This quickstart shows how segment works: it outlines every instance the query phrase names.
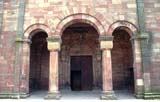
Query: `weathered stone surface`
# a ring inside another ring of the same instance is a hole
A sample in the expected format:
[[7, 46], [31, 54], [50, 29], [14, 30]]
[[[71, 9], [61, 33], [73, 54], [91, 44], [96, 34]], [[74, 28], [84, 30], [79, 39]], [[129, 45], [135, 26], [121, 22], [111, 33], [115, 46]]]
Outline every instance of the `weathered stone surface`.
[[[142, 41], [139, 39], [133, 39], [132, 46], [133, 50], [125, 50], [120, 52], [120, 41], [115, 44], [110, 42], [103, 44], [99, 42], [98, 36], [93, 35], [96, 32], [89, 32], [90, 34], [88, 38], [92, 38], [86, 41], [87, 44], [91, 44], [90, 46], [97, 49], [94, 49], [94, 84], [97, 85], [102, 83], [102, 79], [101, 58], [101, 52], [99, 47], [108, 47], [111, 49], [113, 45], [113, 51], [117, 56], [112, 55], [113, 60], [112, 67], [116, 69], [113, 72], [113, 81], [113, 83], [119, 83], [115, 81], [117, 77], [123, 79], [123, 75], [117, 72], [122, 68], [119, 58], [124, 58], [127, 64], [125, 68], [131, 65], [136, 68], [134, 72], [135, 81], [135, 90], [142, 90], [145, 83], [151, 83], [150, 87], [153, 92], [149, 93], [145, 93], [146, 97], [154, 96], [159, 97], [158, 91], [160, 93], [160, 67], [159, 69], [160, 63], [160, 35], [160, 0], [145, 0], [143, 5], [143, 1], [139, 8], [137, 8], [136, 0], [28, 0], [23, 6], [23, 0], [1, 0], [0, 3], [0, 93], [4, 93], [6, 92], [13, 93], [13, 91], [22, 91], [27, 94], [28, 83], [27, 80], [29, 72], [29, 65], [26, 64], [29, 62], [29, 48], [25, 47], [24, 42], [15, 43], [16, 36], [23, 38], [24, 33], [31, 36], [24, 36], [31, 40], [32, 34], [39, 30], [46, 31], [49, 37], [56, 35], [61, 38], [62, 34], [66, 27], [71, 24], [77, 22], [81, 22], [89, 24], [93, 26], [97, 31], [99, 35], [107, 35], [111, 36], [113, 32], [118, 26], [123, 26], [131, 30], [124, 29], [132, 36], [136, 35], [141, 34], [141, 30], [142, 31], [148, 32], [149, 37], [146, 41]], [[66, 45], [69, 45], [66, 39], [64, 46], [60, 46], [60, 43], [48, 43], [49, 49], [58, 49], [61, 51], [60, 60], [62, 60], [62, 66], [66, 66], [64, 71], [60, 71], [60, 85], [69, 84], [69, 74], [66, 74], [65, 71], [69, 73], [67, 69], [69, 64], [69, 59], [67, 59]], [[142, 75], [143, 75], [142, 71], [150, 74], [144, 79], [149, 81], [143, 81]], [[73, 47], [71, 53], [78, 53], [79, 50], [78, 47]], [[84, 49], [87, 53], [82, 54], [90, 54], [91, 50], [87, 47], [84, 47]], [[141, 10], [139, 14], [140, 19], [137, 22], [137, 9]], [[123, 51], [129, 53], [122, 56]], [[134, 57], [132, 61], [128, 56]], [[15, 67], [15, 61], [17, 61], [17, 67]], [[144, 96], [142, 92], [140, 92], [140, 96]], [[73, 37], [76, 43], [76, 38], [77, 37], [73, 36]], [[23, 12], [23, 7], [25, 7], [25, 12]], [[96, 41], [96, 44], [92, 43], [92, 41]], [[138, 0], [138, 3], [141, 3], [141, 0]], [[115, 46], [118, 46], [117, 49], [114, 49]], [[134, 55], [130, 55], [132, 51]], [[143, 53], [147, 50], [147, 54]], [[143, 65], [144, 61], [147, 64]], [[139, 23], [142, 26], [138, 26]], [[93, 40], [95, 36], [96, 40]]]
[[[159, 73], [160, 71], [158, 66], [160, 65], [158, 64], [160, 61], [160, 57], [158, 53], [159, 53], [160, 45], [159, 47], [160, 41], [158, 40], [159, 38], [159, 31], [160, 33], [159, 27], [159, 23], [160, 23], [158, 19], [159, 19], [160, 13], [159, 14], [160, 8], [159, 9], [160, 5], [160, 2], [156, 0], [150, 1], [144, 0], [145, 13], [146, 17], [145, 15], [146, 30], [150, 32], [150, 36], [149, 40], [150, 39], [149, 45], [150, 49], [152, 45], [153, 46], [151, 51], [151, 49], [149, 50], [151, 54], [150, 55], [151, 62], [150, 69], [151, 67], [150, 71], [151, 85], [151, 89], [154, 91], [160, 91], [159, 89], [160, 87], [160, 79], [159, 81], [160, 75]], [[151, 93], [150, 96], [152, 96]]]

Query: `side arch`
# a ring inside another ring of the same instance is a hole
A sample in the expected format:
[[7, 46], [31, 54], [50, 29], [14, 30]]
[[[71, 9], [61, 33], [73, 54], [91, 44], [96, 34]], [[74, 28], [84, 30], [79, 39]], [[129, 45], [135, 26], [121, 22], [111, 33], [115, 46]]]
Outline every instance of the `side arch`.
[[113, 33], [116, 29], [125, 30], [130, 36], [130, 40], [132, 47], [133, 62], [133, 66], [134, 82], [134, 95], [135, 93], [136, 97], [140, 97], [141, 93], [144, 93], [142, 92], [144, 84], [143, 75], [143, 66], [142, 68], [143, 64], [142, 57], [141, 42], [143, 38], [137, 37], [137, 34], [139, 31], [138, 27], [132, 23], [127, 21], [120, 21], [122, 20], [115, 22], [112, 24], [110, 26], [108, 30], [107, 34], [112, 35]]
[[28, 39], [32, 37], [36, 32], [43, 31], [47, 33], [48, 37], [51, 36], [52, 33], [50, 28], [46, 25], [38, 23], [36, 24], [34, 24], [30, 26], [25, 30], [24, 34], [24, 38], [27, 38]]
[[122, 29], [127, 28], [133, 32], [128, 34], [133, 34], [129, 36], [133, 36], [137, 31], [138, 33], [138, 28], [132, 23], [128, 21], [121, 20], [117, 21], [113, 23], [109, 26], [109, 28], [107, 32], [108, 35], [112, 35], [115, 29], [119, 28], [117, 27], [121, 27], [124, 28]]
[[62, 34], [65, 29], [66, 28], [71, 25], [75, 23], [85, 23], [89, 24], [95, 28], [99, 34], [100, 35], [105, 35], [106, 33], [104, 28], [100, 21], [96, 18], [90, 15], [86, 14], [75, 14], [68, 16], [63, 19], [58, 25], [56, 28], [55, 33], [56, 35], [61, 36], [62, 36]]

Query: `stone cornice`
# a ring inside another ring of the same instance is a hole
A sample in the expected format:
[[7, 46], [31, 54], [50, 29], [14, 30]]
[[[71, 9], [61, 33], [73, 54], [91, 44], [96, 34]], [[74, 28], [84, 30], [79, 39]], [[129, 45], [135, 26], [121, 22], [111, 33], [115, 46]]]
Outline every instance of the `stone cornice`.
[[145, 40], [149, 38], [149, 37], [148, 33], [141, 33], [140, 35], [136, 35], [131, 38], [131, 40], [136, 40], [134, 39], [141, 40]]
[[22, 42], [31, 43], [31, 40], [26, 38], [17, 38], [16, 37], [15, 42], [19, 42], [24, 43]]

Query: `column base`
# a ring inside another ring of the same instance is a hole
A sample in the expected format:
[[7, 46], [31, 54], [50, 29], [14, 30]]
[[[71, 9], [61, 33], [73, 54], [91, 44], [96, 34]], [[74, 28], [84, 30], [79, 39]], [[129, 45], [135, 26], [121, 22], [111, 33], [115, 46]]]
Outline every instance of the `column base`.
[[102, 94], [100, 98], [103, 100], [116, 100], [117, 98], [115, 95], [114, 91], [106, 91], [108, 92], [104, 91], [106, 92], [102, 92]]
[[52, 100], [58, 100], [62, 97], [61, 96], [59, 92], [48, 92], [47, 96], [45, 96], [45, 99], [50, 100], [54, 99]]
[[28, 93], [0, 93], [0, 99], [17, 99], [26, 98], [30, 96]]
[[135, 97], [138, 99], [143, 99], [144, 96], [143, 93], [139, 93], [137, 94], [136, 92]]
[[144, 93], [144, 97], [142, 98], [147, 99], [160, 99], [160, 93], [149, 92], [151, 93], [147, 92], [149, 93]]

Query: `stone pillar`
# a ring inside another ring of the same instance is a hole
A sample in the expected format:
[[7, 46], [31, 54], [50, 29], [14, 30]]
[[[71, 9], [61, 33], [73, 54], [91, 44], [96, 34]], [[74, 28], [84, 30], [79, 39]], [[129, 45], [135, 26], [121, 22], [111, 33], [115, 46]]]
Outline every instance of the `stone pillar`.
[[131, 41], [132, 39], [132, 44], [134, 57], [134, 61], [133, 65], [134, 69], [134, 85], [135, 83], [134, 87], [134, 91], [136, 98], [143, 98], [143, 90], [144, 84], [143, 77], [142, 73], [143, 75], [142, 62], [142, 57], [141, 52], [140, 39], [136, 38], [132, 38]]
[[15, 95], [12, 95], [13, 98], [24, 98], [28, 97], [29, 93], [29, 59], [30, 55], [29, 57], [30, 53], [30, 41], [29, 39], [21, 38], [17, 37], [15, 41], [16, 41], [16, 47], [20, 50], [16, 51], [16, 58], [15, 65], [17, 69], [15, 71], [15, 76], [16, 88], [15, 86], [16, 90]]
[[30, 63], [30, 46], [31, 42], [30, 39], [23, 39], [23, 43], [22, 47], [23, 45], [22, 50], [22, 68], [20, 78], [21, 79], [20, 82], [21, 80], [20, 84], [21, 82], [20, 87], [21, 91], [23, 95], [23, 97], [27, 97], [29, 94], [29, 77]]
[[59, 73], [58, 69], [59, 71], [59, 65], [58, 67], [59, 61], [59, 53], [61, 42], [60, 38], [54, 37], [46, 39], [48, 40], [48, 49], [50, 52], [50, 58], [49, 73], [49, 90], [48, 95], [44, 98], [47, 99], [60, 99], [61, 96], [59, 90], [59, 83], [58, 85], [59, 77]]
[[151, 52], [150, 48], [152, 46], [148, 44], [148, 37], [149, 39], [148, 35], [150, 34], [145, 33], [141, 33], [141, 36], [139, 37], [141, 45], [142, 59], [143, 73], [144, 87], [144, 94], [143, 98], [148, 99], [153, 98], [154, 95], [153, 94], [151, 91], [151, 60], [150, 58]]
[[111, 50], [113, 46], [113, 41], [112, 43], [113, 37], [111, 36], [102, 36], [104, 37], [100, 37], [100, 47], [102, 51], [102, 77], [103, 85], [101, 86], [103, 86], [102, 90], [103, 88], [102, 92], [101, 99], [111, 100], [112, 99], [116, 99], [113, 89], [112, 80], [112, 70], [111, 55]]
[[141, 98], [150, 97], [148, 94], [149, 92], [149, 95], [151, 90], [150, 75], [150, 67], [149, 54], [147, 48], [147, 42], [146, 42], [148, 37], [147, 34], [142, 34], [140, 35], [138, 37], [138, 35], [133, 38], [132, 37], [132, 42], [134, 43], [132, 43], [134, 54], [134, 71], [135, 87], [135, 94], [137, 98]]

